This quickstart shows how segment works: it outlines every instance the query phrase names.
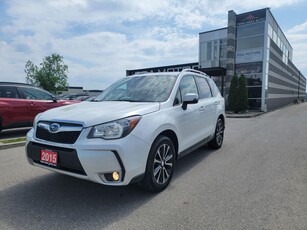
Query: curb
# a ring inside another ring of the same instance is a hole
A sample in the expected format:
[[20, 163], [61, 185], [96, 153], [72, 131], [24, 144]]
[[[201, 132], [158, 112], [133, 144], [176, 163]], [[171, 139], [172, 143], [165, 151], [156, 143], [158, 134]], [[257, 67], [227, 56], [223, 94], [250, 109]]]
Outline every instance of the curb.
[[271, 110], [269, 110], [265, 112], [255, 112], [251, 114], [231, 114], [233, 113], [227, 114], [226, 112], [226, 118], [251, 118], [255, 117], [268, 113], [281, 109], [295, 105], [298, 105], [302, 103], [306, 103], [304, 102], [301, 102], [297, 103], [292, 103], [278, 107]]
[[265, 112], [261, 112], [263, 113], [251, 114], [226, 114], [226, 118], [251, 118], [259, 116], [265, 114]]
[[0, 144], [0, 150], [3, 150], [11, 148], [24, 146], [26, 143], [26, 141], [22, 142], [20, 142], [8, 144]]

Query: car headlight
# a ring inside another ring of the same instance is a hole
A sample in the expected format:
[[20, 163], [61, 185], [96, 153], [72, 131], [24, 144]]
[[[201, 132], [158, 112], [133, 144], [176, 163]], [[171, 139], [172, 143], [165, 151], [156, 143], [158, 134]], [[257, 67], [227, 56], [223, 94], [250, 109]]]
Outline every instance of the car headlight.
[[103, 124], [97, 125], [93, 127], [88, 136], [88, 138], [95, 138], [112, 139], [116, 139], [121, 138], [126, 136], [133, 130], [140, 120], [142, 116], [131, 116], [133, 117], [129, 117], [114, 121]]

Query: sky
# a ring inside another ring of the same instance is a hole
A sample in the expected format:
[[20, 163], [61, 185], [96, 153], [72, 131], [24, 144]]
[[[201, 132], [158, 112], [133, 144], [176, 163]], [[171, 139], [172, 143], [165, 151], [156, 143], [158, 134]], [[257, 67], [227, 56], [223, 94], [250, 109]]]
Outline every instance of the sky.
[[104, 89], [115, 81], [125, 76], [127, 69], [145, 68], [194, 62], [198, 62], [198, 40], [200, 32], [222, 28], [227, 26], [227, 16], [229, 10], [233, 10], [238, 14], [250, 11], [269, 7], [271, 11], [293, 48], [293, 61], [305, 77], [307, 77], [307, 0], [210, 0], [94, 0], [26, 0], [0, 0], [0, 81], [25, 82], [26, 76], [24, 71], [26, 62], [30, 60], [37, 66], [42, 63], [44, 58], [54, 53], [60, 54], [69, 68], [68, 77], [68, 86], [81, 86], [85, 89]]

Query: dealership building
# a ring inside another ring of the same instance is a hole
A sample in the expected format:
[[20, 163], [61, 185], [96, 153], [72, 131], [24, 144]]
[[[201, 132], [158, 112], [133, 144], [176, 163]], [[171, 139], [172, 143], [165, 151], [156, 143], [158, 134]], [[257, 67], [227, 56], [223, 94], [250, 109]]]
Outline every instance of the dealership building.
[[203, 32], [199, 34], [199, 62], [180, 65], [166, 66], [151, 68], [132, 70], [127, 70], [127, 76], [139, 72], [148, 72], [179, 71], [185, 68], [190, 68], [197, 69], [206, 73], [214, 79], [223, 95], [227, 100], [231, 80], [234, 75], [240, 76], [242, 74], [246, 77], [247, 81], [248, 99], [248, 106], [249, 110], [257, 110], [266, 111], [304, 99], [306, 94], [306, 79], [299, 70], [293, 63], [293, 50], [289, 42], [273, 16], [269, 8], [238, 14], [231, 10], [228, 13], [228, 23], [227, 27], [211, 31]]

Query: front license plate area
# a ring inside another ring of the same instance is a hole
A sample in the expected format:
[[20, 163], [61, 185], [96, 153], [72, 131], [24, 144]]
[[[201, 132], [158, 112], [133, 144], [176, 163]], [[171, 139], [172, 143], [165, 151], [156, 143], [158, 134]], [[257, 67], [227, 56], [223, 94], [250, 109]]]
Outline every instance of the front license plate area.
[[58, 162], [58, 153], [50, 150], [44, 149], [46, 150], [41, 150], [40, 153], [40, 162], [47, 165], [53, 166], [57, 166]]

